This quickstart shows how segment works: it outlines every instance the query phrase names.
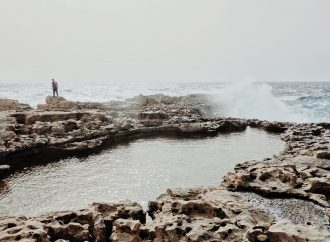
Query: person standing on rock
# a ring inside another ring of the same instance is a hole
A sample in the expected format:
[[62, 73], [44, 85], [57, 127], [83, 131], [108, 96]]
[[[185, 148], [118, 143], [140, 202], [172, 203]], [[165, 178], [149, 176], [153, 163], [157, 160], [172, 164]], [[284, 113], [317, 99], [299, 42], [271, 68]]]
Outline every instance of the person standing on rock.
[[58, 97], [58, 85], [57, 81], [54, 80], [56, 79], [52, 79], [52, 85], [53, 93], [53, 97], [55, 97], [55, 92]]

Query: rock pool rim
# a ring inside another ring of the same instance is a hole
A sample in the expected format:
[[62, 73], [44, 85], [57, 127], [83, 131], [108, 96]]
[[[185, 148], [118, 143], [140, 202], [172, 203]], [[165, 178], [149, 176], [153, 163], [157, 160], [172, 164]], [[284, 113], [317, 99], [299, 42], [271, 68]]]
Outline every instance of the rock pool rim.
[[[284, 132], [290, 124], [265, 122], [256, 120], [249, 120], [230, 118], [209, 118], [210, 106], [205, 104], [201, 104], [200, 100], [205, 101], [205, 95], [191, 95], [180, 97], [169, 97], [161, 95], [144, 96], [140, 95], [125, 102], [117, 102], [112, 107], [99, 103], [85, 103], [68, 101], [61, 97], [47, 97], [46, 104], [38, 105], [38, 111], [16, 101], [8, 100], [1, 100], [4, 104], [0, 110], [14, 109], [6, 114], [9, 120], [5, 129], [7, 144], [26, 141], [19, 141], [20, 137], [28, 135], [44, 136], [55, 140], [52, 145], [49, 141], [38, 144], [36, 138], [29, 138], [27, 145], [10, 148], [4, 152], [0, 152], [0, 165], [9, 165], [10, 169], [4, 166], [0, 170], [0, 180], [20, 169], [46, 161], [50, 162], [73, 156], [82, 157], [99, 152], [116, 144], [129, 142], [140, 138], [161, 137], [170, 137], [181, 138], [214, 136], [222, 133], [243, 132], [247, 126], [266, 129], [266, 131], [280, 133]], [[127, 126], [124, 119], [120, 119], [118, 124], [114, 125], [112, 121], [108, 121], [108, 112], [118, 112], [131, 117], [133, 109], [135, 124], [122, 129], [122, 125]], [[34, 129], [38, 122], [43, 125], [49, 123], [65, 123], [64, 131], [59, 137], [57, 129], [44, 134], [45, 130]], [[98, 120], [104, 124], [98, 125], [84, 134], [83, 128], [77, 127], [77, 123], [82, 121], [86, 123]], [[73, 131], [80, 131], [81, 135], [70, 137]], [[85, 144], [82, 149], [79, 145], [87, 142], [94, 143], [90, 146]], [[171, 109], [164, 109], [164, 105], [176, 110], [174, 114]], [[171, 121], [172, 114], [179, 119]], [[74, 145], [73, 149], [69, 145]], [[147, 110], [151, 107], [151, 111]]]
[[[223, 132], [211, 132], [207, 131], [192, 133], [187, 133], [169, 129], [170, 130], [156, 129], [152, 128], [142, 131], [136, 130], [117, 133], [108, 137], [99, 137], [104, 139], [102, 145], [99, 146], [92, 149], [80, 150], [65, 150], [55, 147], [43, 147], [39, 149], [36, 149], [22, 153], [14, 153], [1, 160], [0, 164], [10, 164], [10, 170], [0, 176], [0, 181], [6, 178], [12, 174], [28, 167], [56, 162], [63, 159], [75, 157], [80, 158], [84, 158], [101, 152], [108, 149], [114, 149], [119, 145], [124, 145], [142, 139], [146, 139], [151, 140], [159, 138], [165, 138], [181, 140], [186, 139], [202, 139], [214, 137], [221, 135], [228, 135], [228, 134], [244, 132], [248, 127], [261, 130], [262, 129], [251, 126], [246, 126], [240, 130]], [[279, 135], [277, 132], [268, 132], [264, 130], [267, 133]]]
[[[308, 200], [321, 205], [325, 210], [326, 214], [330, 219], [330, 198], [326, 188], [330, 187], [329, 173], [330, 167], [330, 123], [305, 124], [224, 118], [206, 118], [207, 106], [199, 103], [183, 103], [181, 98], [165, 98], [165, 100], [145, 97], [138, 97], [145, 104], [134, 109], [138, 115], [131, 124], [124, 120], [124, 125], [119, 124], [115, 133], [112, 125], [106, 134], [90, 129], [87, 135], [80, 136], [72, 142], [79, 140], [88, 141], [93, 140], [92, 148], [99, 148], [107, 138], [115, 134], [125, 139], [125, 135], [119, 135], [132, 131], [137, 132], [161, 129], [166, 132], [170, 130], [181, 133], [198, 134], [231, 132], [245, 130], [246, 126], [262, 128], [268, 132], [283, 133], [282, 138], [288, 145], [286, 150], [274, 158], [274, 162], [250, 161], [238, 164], [233, 171], [228, 173], [219, 187], [183, 189], [169, 189], [155, 200], [149, 202], [148, 211], [153, 220], [145, 225], [145, 213], [139, 204], [131, 202], [112, 204], [92, 204], [89, 208], [73, 212], [55, 212], [44, 216], [27, 218], [23, 217], [1, 217], [4, 226], [0, 231], [0, 240], [18, 240], [26, 238], [37, 238], [41, 241], [63, 239], [71, 241], [188, 241], [253, 241], [283, 242], [296, 240], [303, 241], [330, 241], [330, 232], [317, 226], [296, 224], [289, 221], [278, 221], [267, 212], [252, 208], [250, 204], [235, 192], [238, 191], [251, 191], [256, 194], [263, 193], [277, 197], [281, 194]], [[83, 147], [88, 148], [88, 144], [56, 142], [58, 150], [71, 148], [76, 151]], [[56, 101], [40, 108], [74, 108], [77, 104], [65, 101]], [[93, 123], [94, 117], [105, 117], [97, 113], [89, 114], [89, 121], [96, 127], [102, 128], [110, 120]], [[53, 139], [66, 128], [57, 125], [51, 134]], [[12, 130], [6, 137], [10, 140], [15, 139], [16, 135]], [[35, 130], [41, 132], [46, 126], [39, 125]], [[17, 225], [25, 230], [15, 231]], [[20, 146], [13, 143], [12, 150]], [[175, 118], [171, 112], [175, 107]], [[273, 191], [274, 185], [280, 190]], [[80, 120], [76, 120], [76, 124], [81, 124]], [[127, 112], [128, 116], [133, 113]]]

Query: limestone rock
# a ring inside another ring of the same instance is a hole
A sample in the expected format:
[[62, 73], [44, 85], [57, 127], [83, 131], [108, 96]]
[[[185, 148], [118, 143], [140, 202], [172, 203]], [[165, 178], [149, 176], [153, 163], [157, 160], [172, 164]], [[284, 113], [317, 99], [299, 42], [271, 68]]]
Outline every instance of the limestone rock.
[[267, 233], [268, 238], [270, 242], [285, 242], [289, 241], [298, 242], [325, 242], [330, 241], [330, 234], [328, 230], [321, 229], [315, 226], [295, 225], [289, 222], [285, 221], [281, 221], [270, 227]]
[[[272, 217], [265, 214], [264, 212], [254, 209], [243, 199], [240, 196], [222, 189], [207, 189], [198, 188], [194, 189], [183, 189], [169, 190], [155, 201], [149, 203], [149, 208], [148, 213], [153, 219], [148, 235], [153, 236], [160, 241], [242, 241], [249, 228], [256, 226], [261, 221], [268, 223], [272, 222]], [[242, 219], [250, 221], [247, 223], [243, 222]]]
[[0, 133], [0, 140], [7, 141], [12, 140], [16, 137], [16, 133], [12, 131], [4, 131]]
[[[263, 129], [268, 132], [281, 133], [281, 137], [288, 144], [286, 149], [272, 158], [245, 162], [236, 166], [234, 171], [227, 174], [219, 187], [183, 189], [170, 189], [148, 205], [148, 213], [153, 220], [146, 222], [146, 214], [139, 204], [128, 201], [120, 203], [95, 203], [87, 208], [78, 211], [56, 212], [32, 218], [18, 217], [0, 217], [0, 241], [99, 241], [231, 241], [269, 241], [329, 241], [329, 232], [326, 225], [297, 224], [291, 221], [284, 221], [266, 211], [254, 207], [241, 195], [236, 191], [248, 191], [271, 197], [284, 197], [308, 200], [320, 205], [320, 209], [329, 216], [330, 163], [329, 159], [330, 141], [330, 125], [326, 123], [301, 124], [219, 117], [212, 117], [211, 106], [204, 95], [190, 95], [182, 97], [171, 97], [163, 95], [140, 96], [124, 101], [114, 101], [106, 103], [72, 102], [60, 97], [47, 97], [46, 104], [39, 105], [37, 110], [33, 110], [15, 101], [0, 101], [0, 109], [11, 110], [10, 112], [2, 112], [0, 119], [0, 160], [6, 162], [30, 155], [54, 154], [58, 155], [81, 154], [101, 149], [109, 141], [114, 142], [127, 141], [132, 138], [147, 137], [154, 135], [211, 135], [222, 133], [244, 131], [247, 126]], [[15, 171], [14, 163], [9, 163], [12, 167], [0, 166], [0, 174]]]
[[14, 100], [4, 99], [0, 99], [0, 112], [3, 111], [15, 110], [19, 110], [20, 109], [20, 105], [18, 101]]
[[51, 96], [47, 96], [46, 100], [46, 104], [50, 105], [56, 103], [63, 102], [61, 101], [66, 101], [66, 99], [62, 97], [58, 97], [54, 96], [56, 97]]
[[[243, 190], [254, 191], [269, 196], [274, 195], [300, 197], [311, 200], [323, 206], [330, 206], [325, 196], [330, 186], [330, 178], [326, 178], [330, 175], [327, 170], [320, 167], [317, 168], [318, 173], [312, 172], [307, 173], [311, 168], [307, 169], [306, 165], [294, 161], [297, 160], [304, 160], [304, 157], [299, 156], [292, 160], [287, 160], [283, 164], [279, 163], [275, 164], [269, 163], [265, 163], [261, 161], [252, 161], [237, 165], [235, 171], [226, 175], [222, 184], [231, 190], [236, 190], [245, 191]], [[309, 159], [308, 162], [313, 168], [316, 168], [319, 162], [317, 158], [312, 158], [313, 162], [311, 165]]]
[[140, 231], [141, 224], [139, 221], [130, 219], [117, 219], [114, 223], [114, 227], [113, 232], [111, 236], [111, 240], [115, 242], [119, 242], [123, 241], [134, 242], [142, 241], [142, 240], [139, 235]]

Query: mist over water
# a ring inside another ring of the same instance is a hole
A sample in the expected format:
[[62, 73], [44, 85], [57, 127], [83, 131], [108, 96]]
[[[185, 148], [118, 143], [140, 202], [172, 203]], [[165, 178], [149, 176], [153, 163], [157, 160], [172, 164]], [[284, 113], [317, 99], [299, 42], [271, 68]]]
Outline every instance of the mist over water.
[[[176, 96], [200, 93], [209, 95], [215, 112], [219, 115], [243, 118], [255, 118], [264, 120], [302, 122], [330, 122], [330, 82], [326, 82], [294, 83], [290, 82], [284, 83], [264, 83], [247, 81], [234, 83], [216, 82], [170, 83], [135, 82], [121, 83], [103, 82], [72, 83], [59, 81], [59, 94], [69, 100], [78, 101], [85, 101], [106, 102], [112, 100], [124, 100], [140, 94], [148, 95], [161, 93], [162, 94]], [[24, 103], [28, 103], [34, 107], [38, 104], [44, 102], [46, 96], [51, 94], [50, 82], [26, 84], [16, 83], [0, 84], [0, 98], [5, 98], [16, 99]]]

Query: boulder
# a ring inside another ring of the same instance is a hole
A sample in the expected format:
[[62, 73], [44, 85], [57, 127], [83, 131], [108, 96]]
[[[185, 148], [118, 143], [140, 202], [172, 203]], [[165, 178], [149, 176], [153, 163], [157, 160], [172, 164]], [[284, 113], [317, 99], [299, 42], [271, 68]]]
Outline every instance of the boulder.
[[139, 236], [141, 224], [139, 221], [130, 219], [117, 219], [114, 223], [113, 232], [111, 236], [111, 241], [116, 242], [126, 241], [129, 242], [138, 242], [143, 240]]
[[50, 105], [61, 102], [66, 101], [66, 99], [62, 97], [58, 97], [48, 96], [46, 98], [46, 104], [49, 105]]
[[15, 110], [15, 111], [20, 109], [20, 105], [18, 101], [14, 100], [6, 99], [0, 99], [0, 111], [4, 111]]

